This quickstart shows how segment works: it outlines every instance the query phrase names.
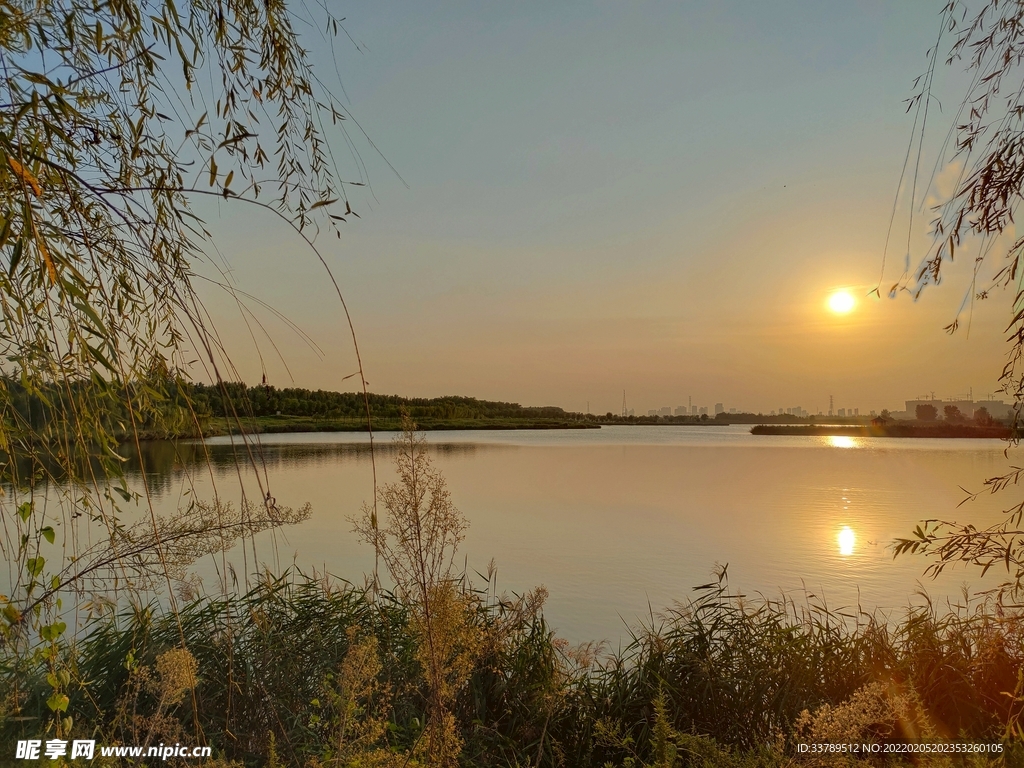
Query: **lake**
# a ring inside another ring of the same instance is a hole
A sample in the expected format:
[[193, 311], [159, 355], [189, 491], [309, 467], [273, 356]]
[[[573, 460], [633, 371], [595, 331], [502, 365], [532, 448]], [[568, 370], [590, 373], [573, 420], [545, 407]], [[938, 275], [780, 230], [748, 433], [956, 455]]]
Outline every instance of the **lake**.
[[[983, 480], [1009, 468], [1002, 441], [826, 437], [751, 436], [748, 427], [605, 427], [599, 430], [430, 432], [426, 435], [435, 464], [446, 476], [454, 501], [471, 523], [458, 561], [472, 574], [496, 560], [499, 590], [520, 592], [541, 584], [551, 592], [545, 613], [554, 628], [572, 642], [602, 638], [616, 645], [636, 623], [693, 594], [692, 587], [709, 581], [716, 564], [727, 564], [731, 589], [752, 596], [789, 594], [800, 602], [826, 600], [829, 606], [899, 611], [924, 599], [913, 594], [922, 583], [935, 601], [957, 600], [966, 579], [972, 592], [996, 582], [991, 576], [982, 584], [973, 572], [958, 569], [934, 581], [922, 578], [926, 563], [919, 555], [893, 559], [890, 543], [926, 518], [969, 519], [979, 525], [993, 524], [1016, 497], [1013, 491], [983, 497], [957, 509], [967, 490], [981, 490]], [[256, 552], [277, 570], [294, 564], [360, 583], [373, 567], [373, 552], [356, 540], [350, 520], [374, 494], [367, 435], [356, 433], [263, 435], [257, 454], [279, 505], [313, 504], [310, 521], [259, 538]], [[238, 500], [240, 481], [252, 496], [259, 497], [251, 466], [235, 467], [230, 438], [207, 440], [211, 463], [196, 461], [197, 445], [150, 444], [150, 481], [160, 513], [187, 502], [188, 493]], [[388, 434], [377, 434], [375, 455], [378, 483], [394, 480]], [[203, 563], [197, 568], [211, 589], [217, 582], [213, 564]]]

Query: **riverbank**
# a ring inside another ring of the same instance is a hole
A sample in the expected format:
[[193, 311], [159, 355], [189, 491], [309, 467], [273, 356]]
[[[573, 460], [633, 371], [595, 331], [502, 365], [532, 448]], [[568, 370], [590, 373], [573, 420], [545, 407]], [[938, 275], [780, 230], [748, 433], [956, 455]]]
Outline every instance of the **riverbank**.
[[1002, 425], [984, 426], [965, 424], [951, 424], [941, 422], [932, 424], [897, 423], [884, 425], [865, 425], [861, 426], [845, 425], [756, 425], [749, 431], [755, 435], [828, 436], [874, 437], [922, 438], [937, 438], [1006, 439], [1011, 436], [1011, 428]]
[[[367, 432], [366, 419], [322, 419], [313, 417], [281, 415], [271, 416], [243, 417], [237, 420], [220, 417], [213, 418], [203, 425], [203, 438], [232, 434], [257, 434], [335, 432]], [[499, 430], [520, 429], [531, 430], [600, 429], [599, 425], [593, 422], [545, 418], [524, 419], [502, 418], [428, 419], [417, 420], [418, 429], [425, 431], [448, 430]], [[401, 429], [401, 419], [375, 418], [372, 423], [374, 431], [397, 431]]]

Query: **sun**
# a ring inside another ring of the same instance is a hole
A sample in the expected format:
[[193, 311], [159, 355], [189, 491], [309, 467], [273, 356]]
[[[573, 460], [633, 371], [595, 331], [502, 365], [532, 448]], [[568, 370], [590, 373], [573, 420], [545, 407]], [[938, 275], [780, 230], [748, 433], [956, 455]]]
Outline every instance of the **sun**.
[[834, 292], [829, 298], [828, 303], [829, 308], [833, 313], [840, 314], [846, 314], [854, 309], [856, 302], [852, 294], [844, 290]]

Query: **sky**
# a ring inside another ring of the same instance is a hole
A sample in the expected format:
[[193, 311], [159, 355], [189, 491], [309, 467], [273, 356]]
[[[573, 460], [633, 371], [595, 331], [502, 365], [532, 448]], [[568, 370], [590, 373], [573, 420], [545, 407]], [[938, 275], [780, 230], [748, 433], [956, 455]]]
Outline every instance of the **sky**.
[[[955, 336], [943, 332], [971, 291], [971, 259], [950, 266], [942, 283], [917, 299], [868, 297], [883, 275], [883, 293], [904, 272], [910, 204], [905, 193], [898, 207], [893, 244], [883, 266], [883, 246], [913, 121], [904, 106], [937, 33], [942, 0], [822, 2], [382, 2], [332, 5], [349, 32], [329, 47], [315, 30], [298, 25], [318, 71], [336, 90], [373, 145], [351, 124], [350, 135], [373, 186], [352, 198], [359, 217], [344, 224], [343, 237], [319, 242], [350, 308], [371, 392], [430, 397], [453, 394], [598, 413], [637, 410], [688, 404], [766, 411], [795, 406], [826, 411], [830, 394], [837, 408], [894, 409], [921, 393], [982, 395], [995, 390], [1005, 356], [1009, 298], [1004, 292], [966, 309]], [[242, 377], [281, 386], [353, 390], [355, 359], [343, 312], [317, 259], [285, 228], [254, 213], [224, 206], [209, 221], [235, 284], [275, 308], [314, 339], [319, 354], [267, 310], [255, 309], [270, 338], [246, 324], [230, 301], [212, 291], [204, 295]], [[926, 142], [927, 172], [953, 115], [947, 101]], [[927, 250], [927, 209], [910, 229], [912, 268]], [[848, 289], [858, 302], [847, 316], [829, 312], [826, 301], [836, 289]], [[941, 85], [953, 101], [963, 76], [948, 70]], [[987, 285], [999, 265], [997, 258], [981, 267], [977, 286]], [[335, 151], [358, 173], [342, 136], [333, 136]], [[941, 173], [929, 201], [944, 190]]]

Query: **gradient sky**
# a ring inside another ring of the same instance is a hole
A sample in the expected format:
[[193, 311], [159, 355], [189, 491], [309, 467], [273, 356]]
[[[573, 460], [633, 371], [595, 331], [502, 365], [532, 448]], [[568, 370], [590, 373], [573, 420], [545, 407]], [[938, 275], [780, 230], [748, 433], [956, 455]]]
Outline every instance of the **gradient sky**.
[[[687, 403], [767, 411], [797, 405], [816, 412], [834, 395], [837, 407], [895, 408], [916, 394], [994, 391], [1006, 350], [1002, 331], [1009, 309], [1005, 293], [976, 306], [969, 333], [944, 334], [969, 288], [971, 263], [953, 264], [943, 285], [916, 301], [865, 298], [878, 281], [886, 228], [912, 124], [903, 104], [934, 40], [942, 1], [808, 2], [379, 3], [335, 7], [360, 49], [341, 38], [336, 58], [349, 108], [407, 186], [357, 133], [353, 137], [374, 189], [352, 200], [362, 218], [345, 224], [344, 239], [321, 241], [353, 312], [371, 391], [416, 396], [457, 394], [599, 412], [620, 410], [623, 392], [636, 412]], [[289, 375], [265, 339], [259, 339], [270, 384], [352, 390], [354, 359], [341, 311], [317, 262], [285, 229], [253, 213], [231, 208], [211, 223], [238, 286], [274, 306], [309, 333], [324, 351], [322, 360], [268, 313], [259, 313], [292, 371]], [[242, 376], [256, 383], [262, 370], [244, 322], [222, 297], [206, 295]], [[903, 271], [907, 206], [903, 204], [886, 270], [886, 287]], [[840, 286], [860, 296], [856, 311], [840, 319], [826, 311], [827, 297]], [[312, 31], [306, 38], [324, 78], [337, 82], [328, 47]], [[926, 214], [915, 223], [913, 265], [926, 247]], [[933, 123], [937, 140], [945, 133], [953, 110], [949, 106]], [[995, 273], [995, 262], [982, 268], [982, 281]], [[954, 95], [958, 78], [950, 72], [947, 89]]]

